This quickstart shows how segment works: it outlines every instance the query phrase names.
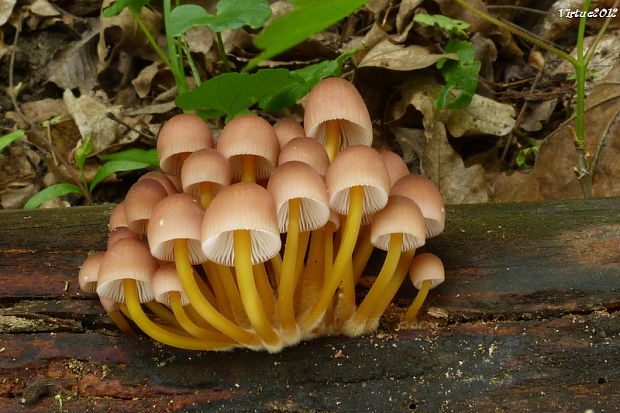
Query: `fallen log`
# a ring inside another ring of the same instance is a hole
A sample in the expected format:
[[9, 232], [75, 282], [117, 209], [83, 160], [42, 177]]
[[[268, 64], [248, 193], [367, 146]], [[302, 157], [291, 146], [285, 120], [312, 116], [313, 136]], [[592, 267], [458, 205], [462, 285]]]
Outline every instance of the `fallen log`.
[[[89, 251], [104, 250], [109, 206], [48, 210], [0, 212], [0, 411], [209, 411], [308, 412], [347, 411], [399, 412], [476, 411], [615, 411], [620, 403], [620, 246], [620, 198], [606, 199], [449, 206], [446, 233], [430, 241], [424, 249], [441, 256], [446, 266], [446, 282], [429, 294], [420, 322], [412, 329], [398, 328], [398, 321], [413, 296], [412, 287], [403, 287], [377, 333], [358, 338], [328, 337], [300, 344], [276, 354], [239, 350], [223, 353], [192, 352], [168, 348], [145, 338], [135, 340], [120, 336], [94, 298], [78, 291], [77, 270]], [[380, 255], [367, 268], [369, 274], [377, 274], [381, 261]]]

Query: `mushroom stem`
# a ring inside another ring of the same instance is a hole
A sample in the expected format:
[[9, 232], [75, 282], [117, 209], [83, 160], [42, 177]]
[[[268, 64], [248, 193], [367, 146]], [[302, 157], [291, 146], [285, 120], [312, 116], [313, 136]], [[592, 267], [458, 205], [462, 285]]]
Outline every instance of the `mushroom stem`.
[[302, 273], [304, 268], [304, 261], [308, 247], [309, 242], [310, 238], [310, 231], [305, 231], [299, 233], [299, 240], [297, 250], [297, 254], [295, 272], [295, 285], [297, 286]]
[[199, 184], [200, 202], [203, 208], [207, 209], [212, 199], [213, 199], [215, 190], [213, 182], [202, 182]]
[[350, 188], [349, 199], [349, 209], [346, 220], [341, 243], [330, 274], [326, 274], [327, 278], [320, 292], [317, 300], [311, 309], [305, 321], [304, 325], [307, 329], [311, 330], [319, 323], [331, 301], [336, 290], [342, 281], [348, 265], [352, 258], [352, 253], [357, 240], [362, 218], [364, 199], [364, 190], [363, 186], [355, 186]]
[[416, 296], [414, 300], [408, 309], [404, 317], [404, 321], [411, 322], [415, 320], [420, 309], [427, 296], [428, 293], [432, 285], [432, 280], [423, 280], [421, 287]]
[[324, 272], [325, 276], [331, 273], [332, 268], [333, 264], [334, 240], [334, 232], [328, 230], [324, 228], [323, 231], [324, 259]]
[[282, 274], [279, 285], [278, 308], [278, 315], [285, 338], [292, 339], [298, 335], [298, 327], [295, 318], [294, 297], [296, 282], [297, 264], [300, 228], [299, 229], [300, 209], [299, 198], [288, 200], [289, 207], [287, 235], [282, 268]]
[[232, 313], [234, 318], [238, 324], [243, 325], [248, 324], [248, 318], [244, 308], [238, 288], [231, 270], [229, 267], [211, 262], [209, 264], [218, 274], [231, 307]]
[[256, 183], [256, 155], [241, 155], [241, 182], [249, 182]]
[[[200, 291], [208, 301], [212, 304], [217, 304], [217, 300], [214, 293], [213, 292], [209, 286], [197, 273], [193, 271], [195, 281]], [[206, 269], [205, 272], [207, 272]]]
[[138, 326], [143, 331], [153, 339], [167, 345], [190, 350], [213, 350], [224, 349], [231, 346], [229, 344], [203, 341], [192, 337], [178, 335], [163, 328], [149, 319], [142, 309], [138, 297], [136, 281], [132, 279], [124, 279], [123, 284], [125, 295], [127, 308], [133, 320]]
[[324, 256], [324, 228], [316, 230], [311, 232], [310, 246], [307, 263], [304, 270], [304, 275], [297, 289], [298, 301], [300, 304], [296, 310], [296, 314], [300, 314], [311, 306], [317, 296], [323, 282]]
[[252, 266], [255, 277], [256, 287], [266, 313], [268, 319], [272, 325], [277, 325], [277, 305], [273, 290], [269, 282], [269, 278], [264, 263], [259, 263]]
[[338, 152], [340, 145], [340, 121], [337, 119], [333, 120], [326, 121], [326, 132], [325, 141], [324, 145], [330, 162], [332, 162]]
[[135, 331], [133, 330], [128, 321], [119, 310], [115, 310], [106, 313], [114, 323], [123, 334], [128, 337], [135, 337], [136, 335]]
[[159, 317], [173, 326], [180, 327], [180, 326], [173, 313], [167, 308], [161, 304], [155, 301], [150, 301], [145, 303], [146, 307], [152, 312]]
[[274, 274], [275, 281], [274, 286], [275, 288], [279, 288], [280, 280], [281, 280], [282, 266], [283, 264], [281, 255], [279, 253], [270, 259], [270, 261]]
[[181, 327], [191, 335], [197, 338], [208, 341], [219, 342], [230, 345], [236, 344], [232, 339], [218, 332], [213, 331], [209, 331], [200, 327], [194, 323], [186, 312], [181, 302], [181, 297], [179, 291], [171, 291], [169, 294], [170, 302], [173, 312]]
[[406, 277], [415, 251], [406, 251], [402, 252], [397, 266], [394, 275], [390, 281], [386, 290], [376, 307], [372, 310], [368, 316], [364, 332], [374, 331], [376, 329], [379, 319], [390, 303]]
[[338, 296], [334, 311], [334, 319], [335, 323], [334, 327], [337, 331], [341, 328], [345, 321], [351, 317], [355, 310], [355, 284], [353, 276], [353, 271], [352, 262], [349, 261], [345, 271], [344, 277], [340, 289], [341, 291]]
[[254, 277], [251, 259], [251, 239], [249, 230], [236, 230], [233, 232], [234, 254], [234, 261], [241, 298], [251, 323], [259, 336], [268, 347], [278, 347], [280, 343], [279, 337], [271, 327], [264, 311], [257, 289]]
[[208, 301], [200, 292], [192, 273], [192, 268], [189, 260], [187, 239], [175, 239], [173, 244], [175, 261], [176, 267], [182, 286], [195, 310], [208, 322], [216, 329], [240, 343], [248, 347], [255, 348], [260, 345], [255, 335], [243, 329], [225, 317], [212, 306]]
[[[223, 316], [230, 320], [235, 319], [222, 281], [216, 269], [208, 262], [202, 264], [204, 270], [210, 285], [213, 289], [217, 309], [221, 312]], [[199, 287], [200, 283], [198, 283]]]
[[374, 247], [371, 242], [370, 226], [368, 225], [361, 230], [361, 236], [358, 240], [357, 246], [354, 252], [353, 257], [353, 271], [355, 283], [357, 284], [372, 254]]
[[394, 233], [390, 235], [390, 241], [386, 257], [380, 273], [372, 286], [355, 313], [352, 318], [348, 320], [345, 326], [345, 331], [349, 334], [355, 336], [363, 333], [368, 318], [384, 296], [397, 267], [400, 259], [403, 241], [403, 233]]

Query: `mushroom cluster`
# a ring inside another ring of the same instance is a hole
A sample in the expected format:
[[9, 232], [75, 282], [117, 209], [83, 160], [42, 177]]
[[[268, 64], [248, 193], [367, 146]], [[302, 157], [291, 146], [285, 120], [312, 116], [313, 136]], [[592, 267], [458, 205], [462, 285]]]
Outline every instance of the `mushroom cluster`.
[[[445, 210], [439, 191], [428, 178], [410, 173], [403, 159], [391, 152], [380, 153], [371, 147], [373, 133], [370, 117], [359, 92], [346, 80], [329, 77], [316, 85], [306, 98], [304, 126], [287, 118], [272, 125], [257, 115], [242, 115], [225, 125], [215, 145], [208, 125], [196, 115], [184, 114], [173, 117], [161, 129], [157, 145], [162, 172], [150, 172], [142, 176], [110, 215], [108, 251], [88, 256], [79, 273], [82, 290], [97, 293], [106, 312], [124, 334], [133, 335], [135, 326], [157, 341], [179, 348], [201, 350], [225, 350], [240, 346], [274, 352], [299, 341], [321, 335], [342, 333], [354, 336], [373, 331], [408, 273], [419, 293], [404, 318], [413, 322], [429, 290], [443, 281], [443, 265], [432, 253], [414, 257], [415, 250], [444, 230]], [[385, 260], [378, 276], [364, 298], [356, 301], [356, 288], [374, 248], [386, 251]]]

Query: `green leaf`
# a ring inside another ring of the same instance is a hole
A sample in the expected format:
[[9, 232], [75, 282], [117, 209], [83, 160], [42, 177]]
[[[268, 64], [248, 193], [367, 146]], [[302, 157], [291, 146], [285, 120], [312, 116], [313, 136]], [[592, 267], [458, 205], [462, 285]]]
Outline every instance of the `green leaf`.
[[441, 28], [447, 31], [450, 35], [462, 37], [467, 38], [468, 36], [464, 29], [470, 28], [470, 24], [459, 20], [452, 19], [448, 17], [443, 15], [438, 15], [418, 14], [414, 16], [413, 21], [431, 26], [437, 24]]
[[215, 77], [203, 83], [197, 89], [182, 93], [176, 99], [176, 105], [185, 110], [214, 110], [226, 114], [228, 120], [247, 110], [266, 96], [273, 95], [286, 86], [299, 81], [299, 77], [292, 74], [287, 69], [263, 69], [254, 74], [240, 73], [225, 73]]
[[46, 188], [36, 194], [26, 202], [23, 209], [34, 209], [41, 205], [44, 202], [64, 195], [73, 193], [76, 194], [83, 195], [82, 190], [77, 186], [73, 184], [64, 183], [62, 184], [56, 184]]
[[220, 0], [217, 4], [217, 15], [210, 14], [202, 7], [195, 5], [182, 5], [172, 10], [171, 15], [171, 23], [169, 28], [171, 36], [178, 36], [182, 34], [193, 27], [200, 26], [207, 26], [212, 30], [216, 32], [238, 29], [247, 26], [254, 28], [260, 27], [265, 21], [271, 17], [271, 10], [267, 0]]
[[466, 107], [470, 104], [478, 84], [478, 75], [481, 65], [480, 61], [475, 60], [475, 52], [471, 42], [451, 38], [446, 46], [445, 53], [456, 53], [459, 57], [458, 61], [442, 59], [437, 62], [437, 66], [441, 71], [446, 83], [440, 90], [436, 101], [434, 102], [436, 107], [442, 109], [461, 109]]
[[289, 107], [293, 105], [301, 98], [307, 94], [321, 79], [331, 76], [340, 76], [343, 64], [350, 56], [362, 48], [356, 48], [344, 52], [334, 60], [325, 61], [290, 72], [294, 75], [299, 77], [299, 81], [284, 87], [278, 92], [272, 95], [266, 96], [260, 101], [259, 105], [264, 111], [273, 113]]
[[12, 132], [1, 137], [0, 138], [0, 151], [1, 151], [16, 140], [20, 138], [25, 136], [25, 132], [23, 129], [19, 129]]
[[90, 137], [81, 143], [81, 144], [76, 150], [74, 154], [74, 158], [77, 165], [82, 175], [84, 175], [84, 166], [86, 158], [93, 150], [93, 145], [92, 140]]
[[121, 13], [123, 9], [128, 8], [135, 13], [139, 13], [142, 8], [151, 1], [149, 0], [117, 0], [115, 3], [108, 7], [102, 12], [105, 17], [112, 17], [117, 15]]
[[96, 185], [109, 175], [113, 173], [124, 171], [135, 170], [146, 168], [150, 166], [148, 163], [122, 160], [114, 160], [106, 163], [99, 169], [90, 184], [89, 191], [92, 193]]
[[301, 42], [312, 35], [319, 32], [332, 25], [353, 12], [364, 4], [368, 0], [296, 0], [291, 2], [295, 9], [276, 18], [256, 37], [254, 42], [257, 47], [264, 50], [261, 54], [250, 61], [243, 71], [249, 71], [262, 61], [270, 58]]
[[100, 156], [105, 161], [122, 160], [145, 163], [155, 167], [159, 167], [159, 161], [158, 154], [156, 149], [147, 149], [149, 150], [135, 148], [108, 154]]

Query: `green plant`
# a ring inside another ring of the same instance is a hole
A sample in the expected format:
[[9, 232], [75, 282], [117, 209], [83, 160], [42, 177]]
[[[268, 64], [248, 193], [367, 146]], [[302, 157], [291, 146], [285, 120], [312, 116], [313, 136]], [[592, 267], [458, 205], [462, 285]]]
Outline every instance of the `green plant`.
[[[574, 116], [575, 120], [574, 138], [577, 155], [577, 164], [574, 169], [585, 198], [592, 197], [592, 173], [589, 160], [585, 150], [585, 86], [588, 66], [596, 48], [608, 26], [611, 20], [609, 16], [605, 21], [588, 51], [584, 54], [584, 41], [586, 22], [591, 0], [584, 0], [579, 24], [576, 48], [576, 58], [548, 44], [533, 37], [521, 30], [505, 23], [473, 7], [462, 0], [455, 0], [459, 4], [487, 21], [529, 41], [539, 47], [553, 53], [571, 64], [575, 71], [576, 92]], [[616, 0], [614, 7], [618, 4]]]
[[8, 146], [16, 140], [20, 138], [25, 136], [25, 132], [23, 129], [19, 129], [7, 134], [0, 137], [0, 150], [1, 152], [4, 148]]
[[[104, 16], [110, 17], [116, 15], [126, 8], [130, 11], [145, 34], [152, 46], [174, 75], [178, 89], [177, 105], [185, 111], [195, 110], [205, 119], [223, 116], [227, 122], [237, 116], [247, 113], [255, 106], [267, 112], [275, 112], [290, 106], [303, 96], [321, 79], [328, 76], [339, 76], [344, 62], [355, 50], [347, 51], [336, 59], [322, 62], [299, 70], [290, 71], [286, 69], [262, 69], [255, 73], [248, 73], [261, 62], [291, 47], [343, 18], [365, 3], [368, 0], [336, 0], [328, 2], [321, 0], [291, 0], [294, 10], [276, 18], [258, 34], [254, 43], [264, 51], [253, 59], [239, 72], [233, 72], [225, 51], [221, 31], [239, 29], [245, 26], [258, 29], [271, 17], [271, 10], [266, 0], [218, 0], [216, 14], [211, 14], [198, 5], [177, 5], [173, 8], [170, 0], [163, 0], [164, 23], [166, 36], [167, 55], [159, 46], [140, 18], [140, 9], [148, 4], [150, 0], [119, 0], [104, 11]], [[185, 45], [185, 32], [197, 26], [206, 26], [215, 33], [219, 53], [225, 72], [206, 81], [202, 79]], [[187, 90], [185, 79], [185, 60], [198, 84], [196, 90]]]
[[465, 31], [470, 25], [467, 23], [440, 15], [416, 14], [413, 21], [428, 25], [437, 25], [448, 33], [450, 37], [445, 47], [445, 53], [453, 53], [458, 56], [458, 60], [446, 59], [440, 59], [435, 66], [441, 71], [446, 83], [440, 90], [434, 104], [437, 109], [463, 109], [470, 104], [478, 85], [478, 76], [481, 66], [481, 62], [475, 59], [475, 50], [471, 42], [459, 39], [468, 37]]
[[36, 194], [26, 202], [23, 209], [32, 209], [36, 208], [46, 201], [68, 194], [75, 194], [84, 196], [90, 198], [95, 188], [103, 179], [112, 174], [118, 172], [143, 169], [152, 166], [159, 166], [156, 149], [147, 150], [133, 149], [122, 151], [108, 155], [103, 155], [101, 159], [108, 160], [97, 171], [95, 175], [90, 182], [86, 180], [84, 167], [86, 158], [93, 150], [92, 140], [89, 138], [79, 144], [74, 152], [73, 156], [80, 173], [81, 182], [75, 182], [79, 184], [66, 183], [54, 184], [44, 189]]

